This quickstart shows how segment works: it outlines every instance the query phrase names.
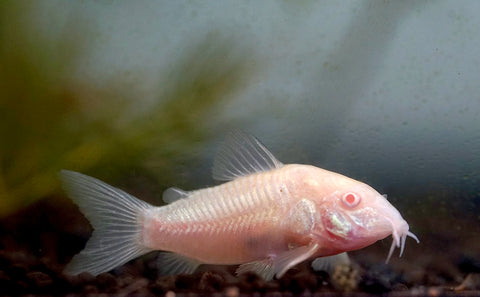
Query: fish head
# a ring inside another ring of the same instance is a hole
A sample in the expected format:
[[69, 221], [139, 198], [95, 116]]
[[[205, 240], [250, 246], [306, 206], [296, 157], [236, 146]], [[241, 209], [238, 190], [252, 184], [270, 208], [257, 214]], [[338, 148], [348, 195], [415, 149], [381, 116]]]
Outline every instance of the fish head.
[[401, 248], [400, 256], [403, 252], [406, 238], [408, 235], [418, 241], [415, 235], [409, 231], [409, 226], [398, 211], [386, 198], [371, 187], [361, 182], [355, 181], [352, 186], [351, 181], [343, 187], [338, 188], [325, 198], [322, 202], [318, 204], [319, 224], [323, 239], [329, 241], [329, 248], [331, 254], [359, 249], [367, 246], [390, 235], [394, 236], [391, 248], [386, 261], [388, 262], [396, 246]]

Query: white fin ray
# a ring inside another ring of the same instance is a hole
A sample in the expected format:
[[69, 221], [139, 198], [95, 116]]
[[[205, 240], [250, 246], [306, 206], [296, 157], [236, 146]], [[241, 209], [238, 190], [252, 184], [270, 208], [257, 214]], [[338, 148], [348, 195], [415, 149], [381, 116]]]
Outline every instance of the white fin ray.
[[241, 265], [237, 268], [236, 273], [238, 275], [248, 272], [253, 272], [260, 276], [267, 281], [272, 279], [275, 275], [274, 263], [272, 258], [268, 258], [263, 260], [246, 263]]
[[330, 274], [331, 275], [336, 266], [341, 265], [346, 265], [350, 264], [350, 260], [347, 253], [345, 252], [336, 255], [316, 258], [312, 263], [311, 266], [315, 271], [324, 271]]
[[170, 187], [163, 192], [162, 197], [163, 201], [168, 204], [178, 200], [188, 198], [188, 196], [192, 193], [175, 187]]
[[314, 244], [306, 246], [301, 246], [285, 252], [275, 257], [271, 257], [263, 260], [251, 262], [240, 265], [236, 272], [238, 274], [250, 271], [255, 273], [261, 276], [267, 281], [273, 279], [274, 275], [275, 276], [280, 279], [289, 269], [297, 264], [306, 260], [312, 256], [319, 248], [318, 244]]
[[157, 265], [161, 274], [164, 275], [192, 274], [202, 263], [197, 260], [189, 258], [185, 256], [174, 253], [168, 252], [161, 252], [158, 257]]
[[77, 204], [84, 215], [88, 218], [94, 229], [93, 234], [82, 251], [74, 257], [65, 269], [65, 273], [74, 275], [83, 272], [88, 272], [95, 275], [108, 271], [152, 250], [142, 245], [140, 239], [142, 227], [141, 222], [144, 213], [153, 206], [138, 199], [119, 189], [113, 187], [94, 178], [72, 171], [62, 170], [60, 176], [63, 183], [63, 187], [73, 201]]
[[279, 255], [275, 260], [275, 265], [277, 266], [276, 273], [276, 278], [281, 278], [287, 270], [288, 270], [292, 267], [306, 260], [312, 256], [318, 250], [319, 246], [318, 244], [310, 244], [312, 245], [298, 247]]
[[282, 163], [276, 159], [272, 153], [256, 138], [238, 130], [228, 135], [223, 145], [220, 149], [214, 161], [212, 172], [213, 178], [220, 181], [228, 181], [233, 180], [239, 177], [249, 175], [258, 172], [266, 171], [282, 167]]

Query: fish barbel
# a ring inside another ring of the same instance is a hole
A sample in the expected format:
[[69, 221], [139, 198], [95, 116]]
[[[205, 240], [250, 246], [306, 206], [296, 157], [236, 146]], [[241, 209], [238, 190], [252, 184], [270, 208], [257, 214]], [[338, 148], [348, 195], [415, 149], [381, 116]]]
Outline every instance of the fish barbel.
[[163, 198], [167, 205], [155, 207], [99, 180], [73, 171], [62, 170], [60, 174], [65, 190], [89, 220], [94, 230], [84, 250], [75, 256], [65, 269], [66, 274], [86, 272], [96, 275], [110, 270], [134, 258], [155, 250], [161, 250], [159, 268], [163, 274], [193, 273], [200, 264], [240, 264], [237, 273], [252, 271], [269, 280], [275, 276], [279, 278], [290, 268], [308, 259], [321, 257], [314, 262], [320, 267], [337, 255], [365, 247], [392, 234], [393, 240], [387, 259], [387, 263], [395, 248], [400, 246], [402, 254], [407, 236], [418, 240], [398, 211], [381, 195], [368, 185], [340, 174], [309, 165], [291, 164], [282, 164], [254, 137], [238, 131], [230, 134], [214, 161], [213, 172], [214, 179], [226, 182], [217, 186], [192, 191], [170, 188], [164, 192]]

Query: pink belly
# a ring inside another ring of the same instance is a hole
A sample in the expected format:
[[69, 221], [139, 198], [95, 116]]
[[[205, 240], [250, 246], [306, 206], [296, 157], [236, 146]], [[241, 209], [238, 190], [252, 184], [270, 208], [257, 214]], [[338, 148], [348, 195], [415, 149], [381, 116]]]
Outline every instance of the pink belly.
[[[200, 222], [191, 224], [181, 223], [167, 223], [161, 220], [155, 220], [151, 225], [149, 229], [149, 239], [151, 248], [174, 252], [196, 259], [205, 263], [220, 264], [234, 264], [243, 263], [265, 258], [270, 255], [278, 253], [287, 249], [287, 244], [283, 231], [279, 228], [280, 224], [270, 224], [279, 220], [270, 216], [270, 220], [253, 222], [256, 219], [252, 216], [247, 216], [231, 219], [213, 222]], [[258, 217], [265, 217], [262, 214]]]

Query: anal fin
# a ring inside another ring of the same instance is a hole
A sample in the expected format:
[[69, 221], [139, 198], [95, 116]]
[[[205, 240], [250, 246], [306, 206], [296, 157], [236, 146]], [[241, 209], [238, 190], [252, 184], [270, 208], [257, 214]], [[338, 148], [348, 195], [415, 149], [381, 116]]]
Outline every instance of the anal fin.
[[190, 274], [191, 274], [198, 268], [198, 266], [202, 264], [200, 261], [181, 255], [174, 253], [167, 252], [163, 252], [158, 255], [157, 265], [161, 274], [164, 275]]

